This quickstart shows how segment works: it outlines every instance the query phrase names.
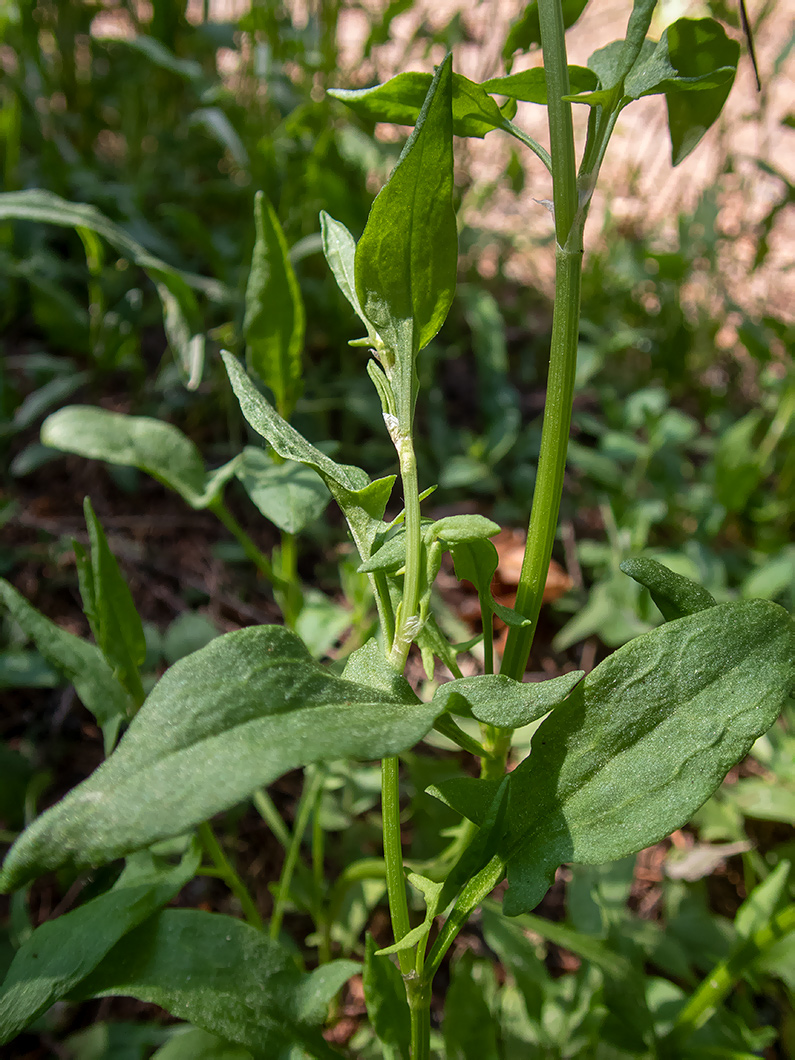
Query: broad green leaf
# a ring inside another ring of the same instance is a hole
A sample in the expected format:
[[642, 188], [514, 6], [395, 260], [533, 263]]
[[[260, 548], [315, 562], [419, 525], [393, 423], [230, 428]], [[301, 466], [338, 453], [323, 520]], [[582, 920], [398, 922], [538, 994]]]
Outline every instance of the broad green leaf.
[[219, 497], [225, 483], [235, 473], [236, 461], [231, 461], [211, 475], [206, 474], [202, 458], [194, 443], [173, 425], [147, 417], [130, 416], [91, 406], [68, 406], [49, 416], [42, 425], [41, 438], [45, 445], [92, 459], [99, 459], [123, 466], [137, 467], [180, 494], [192, 508], [199, 509], [206, 507]]
[[338, 464], [310, 443], [281, 417], [256, 389], [236, 358], [224, 351], [222, 355], [227, 372], [244, 417], [253, 429], [265, 439], [279, 456], [304, 464], [319, 474], [341, 508], [348, 522], [359, 553], [363, 557], [369, 556], [376, 534], [383, 529], [382, 519], [396, 476], [389, 476], [372, 482], [364, 471], [355, 466]]
[[511, 774], [510, 827], [504, 845], [510, 887], [505, 899], [509, 916], [533, 908], [546, 891], [555, 868], [564, 861], [599, 863], [620, 858], [658, 841], [685, 822], [719, 785], [723, 777], [772, 723], [795, 686], [795, 623], [782, 608], [768, 602], [717, 605], [657, 628], [622, 647], [592, 671], [570, 697], [536, 731], [531, 755]]
[[[679, 75], [679, 79], [666, 93], [669, 130], [672, 148], [672, 164], [677, 165], [690, 154], [719, 115], [732, 87], [739, 57], [739, 44], [726, 36], [721, 26], [712, 19], [696, 20], [680, 19], [668, 29], [669, 58]], [[679, 91], [685, 78], [693, 78], [692, 86], [697, 91]], [[718, 84], [718, 78], [725, 73], [725, 80]]]
[[305, 315], [300, 290], [291, 264], [284, 234], [272, 206], [262, 192], [258, 192], [255, 199], [256, 239], [246, 292], [243, 331], [246, 342], [249, 369], [271, 389], [279, 414], [288, 419], [301, 392], [301, 364], [305, 327]]
[[[512, 99], [544, 105], [548, 104], [545, 73], [542, 67], [536, 67], [519, 73], [491, 79], [482, 83], [481, 87], [488, 93], [506, 96]], [[568, 66], [571, 94], [577, 94], [595, 90], [597, 86], [597, 77], [593, 70], [586, 67]]]
[[249, 446], [244, 449], [241, 460], [236, 469], [235, 474], [260, 512], [276, 526], [287, 533], [296, 534], [315, 521], [324, 511], [330, 500], [329, 492], [314, 470], [292, 460], [277, 464], [264, 450]]
[[142, 624], [134, 603], [129, 587], [110, 549], [103, 529], [91, 506], [90, 498], [85, 497], [84, 510], [91, 548], [93, 623], [92, 628], [99, 647], [114, 670], [114, 675], [137, 703], [143, 702], [144, 696], [139, 671], [146, 654], [146, 642]]
[[623, 561], [620, 565], [620, 570], [648, 589], [654, 602], [667, 622], [703, 610], [716, 604], [711, 594], [702, 586], [681, 575], [677, 574], [655, 560], [641, 557]]
[[624, 95], [636, 100], [645, 95], [693, 90], [704, 91], [723, 87], [734, 78], [740, 45], [728, 38], [720, 24], [710, 19], [679, 19], [665, 30], [660, 40], [645, 60], [636, 62], [624, 81]]
[[107, 662], [99, 648], [62, 629], [39, 612], [4, 579], [0, 579], [0, 599], [28, 638], [32, 639], [43, 658], [73, 684], [82, 703], [92, 713], [103, 730], [107, 747], [113, 743], [121, 720], [130, 712], [131, 704], [126, 693], [114, 676]]
[[365, 314], [397, 360], [400, 373], [413, 377], [413, 358], [435, 336], [444, 321], [455, 293], [457, 262], [457, 234], [453, 195], [452, 112], [452, 67], [449, 55], [436, 71], [415, 126], [388, 181], [374, 201], [355, 255], [356, 292]]
[[344, 224], [336, 220], [322, 210], [320, 217], [324, 256], [334, 276], [339, 288], [367, 329], [370, 341], [373, 346], [376, 340], [370, 324], [365, 317], [356, 292], [354, 266], [356, 246], [355, 240]]
[[386, 693], [392, 698], [407, 704], [420, 703], [419, 698], [403, 675], [398, 673], [389, 665], [383, 652], [375, 638], [370, 638], [363, 646], [352, 653], [346, 661], [342, 676], [346, 680]]
[[410, 1015], [403, 979], [398, 969], [389, 957], [376, 955], [377, 944], [368, 932], [366, 939], [365, 960], [363, 972], [363, 989], [368, 1018], [381, 1043], [402, 1060], [408, 1060], [410, 1039]]
[[40, 817], [20, 837], [7, 855], [0, 880], [3, 890], [16, 889], [33, 876], [65, 864], [80, 868], [101, 864], [162, 839], [175, 836], [243, 800], [289, 770], [321, 760], [349, 758], [374, 759], [397, 753], [423, 739], [439, 712], [436, 704], [407, 704], [386, 693], [332, 675], [313, 659], [296, 635], [280, 627], [264, 626], [240, 630], [223, 636], [172, 666], [155, 686], [112, 755], [91, 776]]
[[[330, 90], [329, 94], [342, 101], [360, 116], [368, 120], [413, 126], [417, 121], [432, 82], [432, 76], [428, 73], [404, 72], [383, 84], [360, 90]], [[506, 128], [506, 121], [495, 102], [481, 86], [454, 72], [452, 76], [452, 131], [455, 136], [483, 138], [490, 130]]]
[[79, 987], [76, 997], [130, 996], [157, 1005], [212, 1034], [250, 1049], [261, 1060], [278, 1056], [296, 1041], [314, 1057], [331, 1058], [340, 1056], [324, 1040], [317, 1026], [325, 1016], [324, 1008], [344, 982], [361, 966], [351, 961], [336, 961], [310, 974], [298, 971], [291, 952], [249, 925], [227, 916], [186, 909], [168, 909], [149, 919], [123, 940]]
[[253, 1054], [245, 1047], [228, 1042], [199, 1028], [186, 1026], [186, 1030], [176, 1034], [152, 1056], [151, 1060], [253, 1060]]
[[[532, 47], [541, 45], [541, 35], [537, 0], [532, 0], [525, 8], [523, 13], [511, 26], [502, 52], [504, 60], [510, 64], [514, 55], [517, 51], [523, 53], [529, 51]], [[576, 22], [587, 4], [588, 0], [562, 0], [561, 5], [564, 27], [568, 28]]]
[[152, 254], [94, 207], [89, 205], [71, 203], [48, 191], [37, 189], [23, 191], [0, 193], [0, 220], [26, 220], [66, 227], [86, 229], [99, 235], [146, 272], [155, 285], [161, 300], [167, 336], [177, 358], [189, 388], [195, 388], [200, 382], [203, 368], [204, 350], [203, 324], [194, 293], [195, 288], [214, 301], [225, 303], [231, 301], [231, 293], [221, 284], [174, 268]]
[[8, 1042], [56, 1001], [64, 997], [91, 973], [121, 939], [165, 904], [195, 875], [201, 860], [199, 847], [194, 843], [176, 868], [164, 865], [148, 853], [135, 854], [112, 888], [104, 894], [65, 914], [39, 926], [17, 952], [0, 991], [0, 1043]]
[[490, 808], [494, 803], [501, 781], [493, 779], [482, 779], [470, 777], [455, 777], [429, 786], [425, 791], [480, 827], [485, 823]]
[[470, 714], [482, 722], [504, 728], [518, 728], [539, 719], [562, 703], [584, 676], [584, 671], [574, 671], [551, 680], [538, 682], [520, 682], [503, 675], [482, 675], [451, 681], [441, 685], [435, 692], [433, 700], [440, 708], [461, 714]]

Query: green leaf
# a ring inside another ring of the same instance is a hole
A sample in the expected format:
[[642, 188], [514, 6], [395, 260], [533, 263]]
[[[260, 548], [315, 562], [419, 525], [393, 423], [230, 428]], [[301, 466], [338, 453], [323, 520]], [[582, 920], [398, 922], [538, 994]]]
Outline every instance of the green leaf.
[[432, 928], [434, 919], [442, 910], [441, 897], [445, 885], [444, 881], [437, 881], [413, 872], [408, 872], [407, 877], [410, 884], [422, 893], [426, 906], [424, 921], [409, 931], [394, 943], [377, 951], [379, 955], [388, 955], [412, 949], [426, 940]]
[[139, 671], [146, 655], [146, 642], [142, 624], [134, 603], [129, 587], [110, 549], [103, 529], [91, 506], [90, 498], [84, 499], [84, 510], [91, 548], [93, 624], [92, 628], [99, 647], [114, 670], [114, 675], [137, 703], [142, 703], [144, 696]]
[[755, 441], [762, 418], [761, 412], [753, 410], [734, 423], [720, 436], [714, 458], [715, 492], [718, 502], [731, 512], [740, 512], [745, 509], [753, 493], [761, 483], [765, 473], [759, 453], [759, 448]]
[[376, 956], [377, 945], [369, 932], [366, 937], [365, 961], [363, 972], [363, 989], [368, 1018], [379, 1040], [403, 1060], [408, 1060], [410, 1040], [410, 1015], [403, 979], [398, 969], [388, 956]]
[[482, 779], [470, 777], [455, 777], [429, 786], [425, 791], [471, 821], [481, 827], [487, 819], [490, 807], [495, 804], [501, 781], [494, 779]]
[[398, 674], [388, 662], [376, 639], [371, 637], [363, 646], [352, 653], [347, 659], [342, 675], [344, 679], [387, 694], [392, 698], [407, 704], [420, 703], [419, 698], [409, 683], [402, 674]]
[[490, 587], [499, 562], [499, 558], [496, 548], [490, 540], [477, 539], [471, 541], [456, 543], [450, 548], [456, 576], [460, 580], [468, 580], [473, 584], [481, 597], [487, 597], [490, 592]]
[[[672, 148], [672, 165], [677, 165], [690, 154], [719, 115], [732, 87], [739, 57], [739, 44], [727, 36], [720, 25], [712, 19], [696, 20], [680, 19], [668, 29], [669, 58], [678, 74], [678, 80], [666, 93], [669, 130]], [[691, 79], [690, 84], [699, 91], [681, 92], [684, 79]], [[721, 84], [719, 78], [725, 75]]]
[[634, 100], [652, 94], [664, 94], [696, 89], [701, 92], [730, 85], [734, 78], [740, 46], [728, 37], [718, 23], [710, 19], [679, 19], [665, 30], [658, 44], [643, 61], [637, 61], [624, 81], [624, 94]]
[[689, 579], [670, 570], [663, 565], [652, 559], [640, 557], [623, 561], [620, 565], [620, 570], [648, 589], [655, 604], [662, 614], [665, 621], [671, 621], [698, 612], [715, 605], [715, 600], [705, 588]]
[[199, 1028], [185, 1025], [186, 1029], [175, 1034], [165, 1045], [152, 1055], [151, 1060], [253, 1060], [253, 1054], [242, 1046], [227, 1042]]
[[290, 460], [277, 464], [266, 452], [248, 445], [243, 451], [242, 458], [234, 472], [253, 502], [262, 514], [281, 530], [295, 535], [319, 518], [329, 503], [330, 497], [329, 492], [315, 471], [297, 462]]
[[40, 817], [20, 837], [7, 855], [0, 880], [3, 890], [15, 889], [34, 876], [66, 864], [80, 868], [101, 864], [160, 839], [173, 837], [243, 800], [289, 770], [321, 760], [348, 758], [374, 759], [397, 753], [418, 742], [430, 729], [439, 711], [435, 704], [406, 704], [386, 693], [333, 676], [313, 660], [298, 637], [283, 628], [266, 626], [240, 630], [223, 636], [172, 666], [156, 685], [111, 756], [91, 776]]
[[[447, 994], [443, 1026], [446, 1060], [497, 1060], [500, 1055], [497, 1043], [496, 1021], [485, 998], [483, 985], [474, 975], [474, 958], [467, 952], [454, 964], [451, 984]], [[480, 961], [480, 969], [486, 968], [486, 962]]]
[[204, 327], [193, 290], [198, 289], [213, 301], [225, 303], [231, 301], [231, 293], [221, 284], [174, 268], [153, 255], [94, 207], [89, 205], [71, 203], [48, 191], [36, 189], [0, 193], [0, 221], [17, 219], [57, 225], [61, 227], [84, 228], [99, 235], [146, 272], [155, 285], [161, 300], [167, 337], [190, 389], [197, 387], [201, 379], [204, 357]]
[[332, 271], [338, 286], [368, 331], [368, 337], [372, 346], [377, 341], [371, 327], [364, 314], [355, 288], [355, 258], [356, 244], [353, 237], [344, 224], [336, 220], [323, 210], [320, 215], [323, 251], [327, 262]]
[[788, 884], [792, 863], [784, 858], [764, 880], [755, 887], [737, 911], [734, 921], [734, 926], [740, 939], [746, 939], [765, 926], [772, 917], [787, 903], [788, 891]]
[[325, 1017], [325, 1006], [341, 986], [361, 966], [351, 961], [336, 961], [308, 975], [297, 970], [292, 953], [254, 928], [232, 917], [185, 909], [168, 909], [149, 919], [123, 940], [81, 985], [76, 994], [80, 999], [122, 995], [158, 1005], [179, 1018], [187, 1019], [204, 1030], [250, 1049], [261, 1060], [278, 1056], [296, 1041], [314, 1057], [331, 1058], [340, 1056], [326, 1044], [316, 1025]]
[[84, 706], [92, 713], [103, 730], [107, 747], [113, 743], [121, 720], [128, 715], [131, 705], [125, 691], [116, 679], [99, 648], [62, 629], [39, 612], [4, 579], [0, 579], [0, 599], [28, 638], [32, 639], [44, 659], [74, 685], [77, 694]]
[[774, 780], [769, 781], [758, 777], [743, 778], [727, 792], [731, 801], [746, 816], [754, 819], [776, 821], [791, 825], [795, 818], [795, 791], [791, 786], [787, 786]]
[[[547, 105], [547, 93], [545, 73], [542, 67], [536, 67], [519, 73], [490, 79], [480, 84], [487, 93], [506, 96], [512, 99], [543, 105]], [[598, 82], [595, 72], [586, 67], [568, 66], [571, 94], [577, 94], [595, 90]]]
[[662, 626], [623, 646], [591, 672], [566, 702], [553, 712], [534, 734], [532, 754], [511, 774], [510, 828], [504, 845], [510, 887], [506, 897], [506, 912], [510, 915], [530, 909], [541, 899], [558, 864], [568, 861], [599, 863], [620, 858], [656, 842], [687, 821], [774, 720], [795, 685], [795, 624], [782, 608], [768, 602], [717, 605]]
[[503, 675], [482, 675], [450, 681], [440, 686], [433, 695], [433, 701], [442, 709], [458, 713], [470, 714], [482, 722], [504, 728], [518, 728], [539, 719], [562, 703], [584, 676], [584, 671], [574, 671], [551, 680], [538, 682], [520, 682]]
[[[358, 90], [329, 89], [329, 94], [342, 101], [365, 120], [415, 126], [432, 83], [431, 74], [416, 72], [404, 72], [380, 85]], [[505, 128], [506, 122], [495, 102], [481, 86], [454, 72], [452, 78], [452, 131], [455, 136], [483, 138], [489, 131]]]
[[305, 329], [305, 315], [300, 290], [291, 264], [284, 234], [272, 206], [262, 192], [257, 192], [255, 203], [256, 239], [246, 292], [243, 330], [246, 342], [249, 369], [273, 391], [277, 411], [288, 419], [301, 392], [301, 360]]
[[17, 952], [0, 991], [0, 1043], [8, 1042], [55, 1002], [66, 995], [91, 973], [121, 939], [165, 904], [194, 876], [199, 867], [201, 856], [197, 845], [193, 843], [177, 867], [160, 864], [150, 853], [141, 853], [132, 858], [113, 887], [104, 894], [65, 914], [39, 926]]
[[401, 372], [413, 374], [413, 357], [436, 335], [447, 314], [454, 295], [457, 266], [457, 234], [453, 195], [452, 112], [452, 69], [449, 55], [437, 70], [415, 126], [388, 181], [374, 201], [355, 255], [356, 292], [365, 314], [397, 360]]
[[384, 529], [382, 519], [396, 476], [389, 476], [372, 482], [364, 471], [355, 466], [338, 464], [304, 439], [302, 435], [289, 425], [258, 392], [238, 361], [224, 350], [222, 355], [230, 381], [245, 418], [252, 428], [268, 442], [279, 456], [302, 463], [319, 474], [344, 513], [360, 555], [364, 558], [369, 556], [376, 534]]
[[431, 536], [450, 545], [486, 539], [500, 532], [499, 525], [481, 515], [470, 514], [449, 516], [436, 521], [431, 524]]
[[92, 459], [101, 459], [113, 464], [139, 468], [178, 493], [194, 509], [205, 508], [219, 497], [226, 482], [235, 472], [236, 460], [230, 462], [210, 475], [206, 474], [202, 457], [193, 442], [173, 425], [148, 417], [130, 416], [91, 406], [68, 406], [49, 416], [42, 425], [41, 440], [45, 445]]
[[[525, 53], [533, 47], [541, 45], [540, 25], [537, 0], [534, 0], [525, 7], [523, 14], [511, 25], [502, 53], [505, 61], [509, 64], [516, 52]], [[578, 20], [589, 0], [562, 0], [561, 4], [564, 26], [566, 30]]]

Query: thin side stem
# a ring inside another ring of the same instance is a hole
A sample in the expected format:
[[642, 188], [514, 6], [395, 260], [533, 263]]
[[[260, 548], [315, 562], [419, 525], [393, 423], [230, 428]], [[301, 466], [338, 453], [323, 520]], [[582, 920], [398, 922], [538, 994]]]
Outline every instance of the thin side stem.
[[[388, 897], [394, 938], [397, 942], [410, 931], [410, 923], [403, 866], [399, 798], [399, 759], [394, 756], [382, 759], [382, 807], [384, 856]], [[404, 976], [410, 975], [412, 971], [412, 957], [410, 951], [403, 950], [398, 953], [400, 969]]]
[[406, 543], [406, 559], [402, 598], [398, 614], [398, 619], [389, 660], [394, 669], [402, 674], [411, 644], [417, 631], [419, 604], [421, 549], [421, 520], [416, 457], [410, 426], [407, 433], [398, 435], [397, 444], [404, 495]]
[[278, 885], [276, 900], [269, 927], [269, 934], [272, 939], [277, 939], [280, 932], [290, 887], [299, 857], [301, 844], [305, 832], [314, 806], [317, 792], [322, 785], [325, 773], [318, 767], [310, 767], [304, 783], [304, 787], [298, 807], [292, 836]]
[[243, 912], [247, 922], [258, 930], [263, 930], [263, 922], [249, 891], [227, 857], [208, 822], [202, 822], [198, 827], [199, 838], [202, 846], [214, 865], [218, 876], [223, 880], [240, 903]]
[[270, 797], [263, 788], [254, 792], [252, 799], [254, 806], [282, 847], [287, 850], [290, 844], [290, 834], [288, 829]]

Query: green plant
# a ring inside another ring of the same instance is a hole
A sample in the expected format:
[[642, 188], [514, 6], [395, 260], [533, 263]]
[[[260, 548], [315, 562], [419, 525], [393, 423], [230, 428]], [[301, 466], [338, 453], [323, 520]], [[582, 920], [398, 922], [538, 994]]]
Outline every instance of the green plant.
[[[625, 38], [595, 53], [588, 68], [568, 68], [563, 27], [583, 6], [540, 0], [524, 21], [521, 40], [540, 38], [545, 69], [474, 84], [454, 73], [449, 56], [432, 75], [406, 74], [373, 89], [337, 95], [374, 117], [416, 124], [357, 244], [341, 222], [322, 216], [323, 245], [333, 275], [368, 334], [353, 344], [373, 351], [367, 370], [378, 394], [402, 481], [404, 510], [389, 523], [383, 519], [396, 476], [372, 480], [358, 467], [338, 463], [289, 424], [296, 315], [270, 343], [248, 318], [252, 363], [277, 400], [274, 409], [231, 353], [223, 361], [243, 415], [281, 461], [293, 461], [319, 476], [342, 510], [377, 604], [381, 631], [348, 657], [341, 674], [315, 661], [295, 632], [264, 625], [225, 635], [173, 665], [144, 701], [139, 673], [145, 647], [137, 612], [95, 516], [87, 505], [91, 551], [78, 554], [83, 600], [97, 644], [79, 640], [50, 623], [4, 581], [0, 589], [7, 608], [52, 666], [67, 673], [101, 725], [110, 753], [100, 769], [27, 827], [5, 858], [0, 885], [16, 891], [46, 871], [79, 871], [126, 857], [125, 870], [104, 893], [32, 933], [13, 958], [2, 996], [1, 1036], [6, 1042], [56, 1000], [126, 993], [159, 1004], [212, 1036], [217, 1056], [229, 1041], [256, 1056], [338, 1056], [319, 1031], [331, 1000], [360, 964], [330, 957], [342, 902], [351, 884], [372, 878], [386, 885], [395, 942], [381, 950], [368, 938], [362, 977], [370, 1021], [385, 1055], [423, 1060], [432, 1054], [430, 1007], [433, 978], [470, 915], [506, 876], [505, 914], [527, 918], [563, 862], [591, 866], [624, 858], [683, 825], [775, 720], [795, 686], [793, 621], [782, 607], [764, 600], [717, 603], [707, 589], [648, 558], [628, 559], [621, 569], [649, 592], [665, 623], [620, 647], [587, 676], [578, 670], [535, 685], [521, 681], [538, 620], [560, 506], [576, 370], [583, 228], [605, 150], [621, 109], [643, 94], [665, 94], [675, 163], [687, 155], [719, 113], [733, 80], [738, 50], [714, 21], [679, 19], [655, 42], [646, 40], [655, 0], [636, 0]], [[442, 326], [455, 294], [457, 246], [453, 193], [453, 135], [482, 135], [501, 128], [529, 147], [553, 175], [557, 283], [547, 397], [528, 543], [514, 610], [491, 599], [497, 525], [479, 514], [423, 519], [414, 438], [418, 355]], [[545, 1003], [559, 1004], [587, 1055], [670, 1056], [732, 1055], [758, 1044], [736, 1036], [730, 1021], [707, 1022], [733, 983], [795, 928], [792, 904], [784, 904], [785, 872], [776, 870], [751, 898], [736, 943], [688, 999], [638, 975], [643, 954], [612, 952], [571, 932], [558, 937], [587, 960], [571, 998], [545, 981], [516, 930], [487, 906], [487, 931], [521, 986], [525, 1009], [514, 1022], [515, 1042], [538, 1030], [538, 1045], [570, 1056], [571, 1037], [548, 1034], [541, 1017]], [[480, 759], [480, 777], [441, 779], [430, 790], [462, 819], [447, 847], [404, 872], [398, 758], [433, 730]], [[384, 856], [351, 865], [327, 886], [321, 809], [330, 761], [380, 759]], [[287, 851], [269, 930], [207, 820], [251, 797]], [[498, 1034], [490, 1019], [498, 989], [486, 970], [467, 958], [456, 963], [444, 1033], [448, 1056], [499, 1055]], [[458, 577], [475, 585], [483, 613], [484, 674], [465, 678], [432, 610], [432, 591], [444, 551], [451, 553]], [[248, 921], [165, 905], [197, 871], [226, 881]], [[286, 901], [297, 891], [315, 921], [319, 968], [307, 973], [280, 937]], [[548, 105], [550, 151], [528, 138], [496, 104], [494, 94]], [[306, 767], [305, 785], [291, 834], [261, 789], [291, 768]], [[423, 702], [403, 675], [413, 644], [431, 677], [437, 659], [454, 675]], [[514, 730], [538, 722], [530, 755], [513, 771], [505, 772]], [[571, 118], [572, 101], [589, 106], [588, 136], [577, 172]], [[501, 671], [494, 674], [493, 614], [510, 626]], [[426, 905], [423, 919], [412, 927], [406, 880]], [[302, 865], [298, 850], [311, 821], [311, 866]], [[201, 461], [190, 494], [203, 500], [208, 488]], [[176, 473], [147, 459], [138, 463], [165, 480]], [[606, 904], [605, 931], [619, 934]]]

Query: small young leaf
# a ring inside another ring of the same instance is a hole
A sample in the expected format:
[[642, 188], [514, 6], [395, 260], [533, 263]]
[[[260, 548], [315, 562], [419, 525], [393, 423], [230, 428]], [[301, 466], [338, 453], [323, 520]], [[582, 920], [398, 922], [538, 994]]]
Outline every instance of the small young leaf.
[[313, 1057], [332, 1060], [340, 1055], [326, 1044], [317, 1026], [325, 1014], [324, 1007], [345, 980], [361, 967], [352, 961], [335, 961], [310, 975], [297, 970], [292, 953], [259, 931], [232, 917], [186, 909], [169, 909], [143, 923], [112, 951], [74, 993], [79, 999], [122, 995], [153, 1003], [211, 1033], [250, 1049], [259, 1060], [280, 1056], [296, 1041]]
[[[330, 90], [329, 94], [342, 101], [360, 116], [371, 121], [386, 122], [402, 125], [414, 125], [417, 121], [432, 82], [432, 76], [426, 73], [404, 72], [384, 84], [357, 90]], [[481, 86], [454, 72], [452, 79], [452, 131], [455, 136], [483, 138], [489, 131], [505, 128], [506, 121], [496, 104]]]
[[262, 192], [258, 192], [255, 199], [256, 240], [246, 292], [243, 330], [246, 341], [249, 369], [268, 386], [273, 393], [277, 410], [286, 420], [290, 415], [301, 392], [301, 364], [305, 327], [305, 315], [300, 290], [290, 261], [285, 237], [272, 206]]
[[654, 602], [666, 621], [674, 620], [715, 605], [715, 600], [705, 588], [687, 578], [675, 573], [656, 561], [648, 558], [639, 557], [623, 561], [620, 565], [621, 570], [640, 584], [648, 588]]
[[295, 535], [319, 518], [329, 503], [330, 494], [316, 472], [294, 461], [287, 461], [278, 464], [263, 450], [248, 445], [244, 450], [235, 473], [253, 502], [264, 516], [282, 531]]
[[413, 373], [414, 356], [436, 335], [449, 310], [455, 288], [457, 264], [457, 233], [453, 198], [452, 108], [452, 67], [449, 55], [435, 74], [414, 129], [391, 176], [373, 204], [355, 255], [356, 292], [365, 314], [398, 361], [401, 373]]
[[544, 894], [555, 868], [564, 861], [599, 863], [623, 857], [653, 843], [682, 825], [718, 786], [725, 775], [775, 719], [795, 685], [795, 623], [783, 609], [766, 601], [715, 605], [644, 634], [607, 657], [536, 731], [531, 755], [512, 773], [510, 826], [504, 849], [510, 886], [505, 911], [510, 915], [533, 908]]
[[62, 629], [39, 612], [4, 579], [0, 579], [0, 599], [28, 638], [33, 640], [44, 659], [74, 685], [78, 696], [86, 708], [92, 713], [103, 730], [107, 746], [112, 746], [122, 719], [128, 715], [131, 705], [126, 693], [114, 676], [107, 662], [99, 648]]
[[504, 675], [482, 675], [451, 681], [441, 685], [434, 694], [433, 701], [443, 709], [458, 713], [470, 714], [482, 722], [504, 728], [518, 728], [539, 719], [562, 703], [584, 676], [584, 671], [574, 671], [551, 680], [538, 682], [518, 682]]
[[[491, 79], [480, 84], [482, 89], [491, 94], [507, 96], [512, 99], [544, 105], [547, 105], [547, 94], [546, 79], [543, 67], [536, 67], [519, 73]], [[598, 81], [595, 72], [587, 67], [569, 66], [570, 93], [577, 94], [592, 91], [597, 88]]]
[[16, 889], [37, 874], [68, 864], [79, 868], [102, 864], [164, 838], [173, 837], [237, 803], [291, 769], [318, 761], [340, 758], [373, 759], [395, 754], [415, 744], [428, 732], [440, 710], [435, 704], [407, 703], [379, 689], [372, 689], [332, 675], [313, 659], [296, 635], [280, 627], [262, 626], [230, 632], [172, 666], [155, 686], [112, 755], [85, 781], [33, 822], [7, 854], [0, 880], [2, 890]]
[[49, 416], [42, 425], [41, 438], [44, 445], [86, 457], [124, 466], [139, 468], [181, 495], [192, 508], [199, 509], [206, 507], [219, 496], [226, 482], [234, 473], [237, 461], [231, 461], [210, 476], [206, 474], [203, 461], [197, 448], [179, 429], [170, 424], [147, 417], [130, 416], [91, 406], [68, 406]]
[[481, 515], [470, 514], [449, 516], [443, 518], [432, 523], [430, 530], [431, 536], [451, 545], [479, 540], [488, 539], [501, 531], [499, 525]]
[[398, 969], [388, 956], [376, 956], [377, 944], [368, 932], [366, 939], [365, 962], [363, 972], [363, 989], [368, 1018], [381, 1043], [393, 1051], [402, 1060], [408, 1060], [410, 1041], [410, 1015], [403, 979]]
[[93, 622], [94, 634], [100, 649], [114, 669], [114, 674], [138, 705], [143, 702], [144, 696], [139, 671], [146, 654], [146, 642], [142, 625], [128, 585], [110, 549], [103, 529], [91, 506], [90, 498], [85, 497], [84, 509], [91, 547]]
[[375, 338], [371, 328], [365, 317], [356, 292], [354, 267], [356, 244], [353, 237], [344, 224], [336, 220], [323, 210], [320, 215], [323, 250], [327, 262], [332, 271], [338, 286], [368, 331], [371, 344], [375, 344]]
[[449, 548], [453, 559], [456, 576], [459, 580], [471, 581], [482, 598], [488, 596], [492, 580], [497, 569], [499, 558], [496, 548], [491, 541], [484, 539], [478, 539], [456, 544]]
[[0, 991], [0, 1044], [8, 1042], [55, 1002], [70, 992], [95, 969], [120, 939], [164, 905], [196, 874], [201, 859], [198, 847], [194, 843], [176, 868], [158, 864], [151, 854], [143, 853], [133, 857], [113, 887], [104, 894], [65, 914], [38, 927], [17, 952]]
[[279, 456], [302, 463], [319, 474], [341, 508], [347, 520], [360, 556], [369, 557], [376, 534], [383, 529], [382, 519], [396, 476], [389, 476], [372, 482], [364, 471], [355, 466], [338, 464], [304, 439], [302, 435], [289, 425], [258, 392], [235, 357], [225, 351], [222, 355], [230, 381], [244, 416], [252, 428], [268, 442]]

